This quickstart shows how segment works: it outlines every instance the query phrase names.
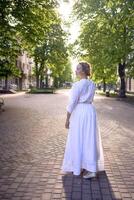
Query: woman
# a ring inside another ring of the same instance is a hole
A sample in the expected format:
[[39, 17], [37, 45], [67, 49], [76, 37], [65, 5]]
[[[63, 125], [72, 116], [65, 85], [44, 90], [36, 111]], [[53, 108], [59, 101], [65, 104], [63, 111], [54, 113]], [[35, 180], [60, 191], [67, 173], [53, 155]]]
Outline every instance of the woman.
[[69, 103], [67, 107], [67, 117], [65, 125], [66, 128], [69, 129], [64, 158], [62, 168], [63, 172], [73, 172], [74, 175], [80, 175], [83, 169], [88, 172], [83, 176], [85, 179], [96, 177], [96, 172], [104, 170], [104, 160], [101, 139], [97, 126], [96, 111], [94, 105], [92, 104], [94, 96], [95, 90], [95, 85], [92, 80], [88, 80], [88, 76], [90, 76], [90, 65], [86, 62], [81, 62], [77, 65], [76, 72], [77, 76], [80, 80], [73, 84], [70, 95], [70, 99]]

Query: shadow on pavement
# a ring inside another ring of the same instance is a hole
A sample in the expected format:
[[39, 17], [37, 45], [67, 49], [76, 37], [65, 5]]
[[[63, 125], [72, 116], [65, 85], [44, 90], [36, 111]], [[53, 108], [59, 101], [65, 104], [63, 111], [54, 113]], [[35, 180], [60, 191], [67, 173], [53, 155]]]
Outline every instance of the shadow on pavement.
[[83, 176], [75, 176], [71, 173], [69, 173], [63, 176], [62, 178], [63, 186], [64, 190], [63, 195], [64, 198], [70, 200], [91, 200], [91, 199], [96, 200], [111, 200], [116, 199], [121, 200], [121, 198], [116, 198], [112, 189], [111, 185], [107, 176], [106, 172], [100, 172], [96, 178], [88, 180], [85, 180], [81, 177]]

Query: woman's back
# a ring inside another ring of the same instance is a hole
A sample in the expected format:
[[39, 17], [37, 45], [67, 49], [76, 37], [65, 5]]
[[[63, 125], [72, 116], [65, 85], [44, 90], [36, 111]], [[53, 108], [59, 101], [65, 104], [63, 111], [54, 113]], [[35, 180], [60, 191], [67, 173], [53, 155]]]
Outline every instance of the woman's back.
[[93, 81], [86, 79], [80, 79], [82, 80], [78, 81], [78, 86], [80, 91], [80, 95], [79, 98], [78, 103], [86, 102], [89, 103], [87, 102], [91, 103], [93, 101], [95, 90], [95, 83], [94, 85]]
[[77, 104], [82, 103], [92, 103], [94, 97], [95, 89], [95, 83], [94, 85], [93, 81], [86, 79], [80, 79], [82, 80], [75, 82], [77, 83], [74, 83], [72, 88], [70, 92], [70, 96], [69, 103], [67, 107], [67, 111], [71, 113], [73, 111]]

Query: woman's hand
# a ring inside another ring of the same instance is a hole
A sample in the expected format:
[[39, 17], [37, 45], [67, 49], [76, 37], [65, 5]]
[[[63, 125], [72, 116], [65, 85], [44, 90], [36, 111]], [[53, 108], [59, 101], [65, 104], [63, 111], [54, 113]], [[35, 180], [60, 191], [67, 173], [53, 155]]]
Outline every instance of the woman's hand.
[[69, 120], [67, 119], [65, 124], [65, 128], [68, 129], [69, 129]]
[[65, 128], [69, 129], [69, 124], [70, 124], [69, 120], [71, 115], [71, 113], [67, 112], [67, 116], [65, 124]]

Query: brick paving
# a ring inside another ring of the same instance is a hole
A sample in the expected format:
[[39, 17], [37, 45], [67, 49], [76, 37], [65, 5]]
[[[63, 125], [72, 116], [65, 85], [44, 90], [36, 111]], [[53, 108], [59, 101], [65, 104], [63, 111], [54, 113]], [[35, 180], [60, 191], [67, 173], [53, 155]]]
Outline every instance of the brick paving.
[[67, 131], [64, 127], [64, 124], [66, 116], [66, 110], [65, 110], [68, 100], [68, 90], [61, 90], [54, 94], [34, 95], [26, 94], [10, 96], [11, 95], [5, 97], [5, 112], [0, 113], [0, 200], [65, 200], [130, 200], [134, 199], [134, 107], [126, 103], [118, 101], [114, 99], [96, 96], [95, 100], [95, 104], [98, 112], [98, 116], [103, 143], [105, 158], [105, 167], [106, 171], [99, 173], [97, 178], [90, 180], [83, 180], [82, 177], [77, 177], [70, 174], [65, 174], [60, 171], [66, 141]]

